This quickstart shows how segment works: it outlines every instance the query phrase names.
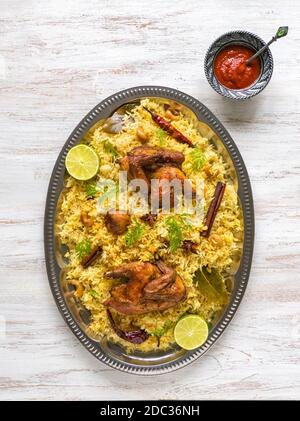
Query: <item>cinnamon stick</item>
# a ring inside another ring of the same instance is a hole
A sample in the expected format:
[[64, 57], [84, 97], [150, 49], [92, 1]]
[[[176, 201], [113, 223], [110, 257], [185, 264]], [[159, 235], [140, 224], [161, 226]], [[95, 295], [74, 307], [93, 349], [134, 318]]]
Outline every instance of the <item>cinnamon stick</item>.
[[96, 246], [96, 247], [92, 249], [90, 253], [82, 259], [81, 264], [84, 268], [86, 268], [92, 264], [102, 253], [103, 251], [102, 246]]
[[214, 196], [211, 202], [205, 218], [205, 225], [207, 228], [200, 233], [201, 236], [207, 238], [209, 237], [215, 218], [222, 200], [226, 186], [225, 183], [219, 182], [218, 181], [215, 191]]

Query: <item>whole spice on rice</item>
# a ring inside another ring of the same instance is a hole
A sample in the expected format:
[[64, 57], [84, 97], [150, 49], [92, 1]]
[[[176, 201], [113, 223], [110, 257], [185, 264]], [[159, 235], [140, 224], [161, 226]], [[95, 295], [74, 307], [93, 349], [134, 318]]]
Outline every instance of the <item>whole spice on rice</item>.
[[215, 191], [214, 196], [211, 202], [208, 210], [206, 215], [205, 222], [206, 229], [202, 231], [200, 235], [203, 237], [208, 238], [210, 234], [215, 218], [222, 200], [226, 186], [225, 183], [219, 182], [218, 181]]
[[155, 214], [150, 213], [143, 215], [139, 218], [144, 222], [145, 222], [151, 226], [152, 227], [153, 227], [155, 222], [157, 218], [157, 215]]
[[143, 329], [139, 329], [132, 331], [124, 331], [117, 326], [109, 309], [107, 311], [108, 318], [109, 320], [112, 328], [117, 335], [121, 338], [129, 342], [136, 344], [140, 344], [147, 340], [150, 335], [144, 330]]
[[143, 107], [151, 116], [153, 120], [154, 121], [165, 131], [171, 136], [178, 141], [178, 142], [187, 144], [191, 147], [195, 147], [194, 146], [190, 139], [189, 139], [178, 130], [170, 123], [162, 117], [146, 108], [147, 107]]
[[182, 244], [182, 247], [185, 251], [190, 252], [196, 254], [197, 254], [198, 246], [198, 244], [189, 240], [184, 240]]
[[89, 266], [102, 254], [103, 250], [102, 246], [97, 246], [91, 250], [91, 252], [82, 259], [81, 264], [84, 268], [87, 268]]

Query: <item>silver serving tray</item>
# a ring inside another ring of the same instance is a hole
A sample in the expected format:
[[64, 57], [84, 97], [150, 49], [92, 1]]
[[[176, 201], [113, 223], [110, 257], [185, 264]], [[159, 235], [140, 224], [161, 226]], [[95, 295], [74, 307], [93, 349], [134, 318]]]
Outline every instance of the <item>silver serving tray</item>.
[[[209, 109], [196, 99], [175, 89], [157, 86], [141, 86], [127, 89], [112, 95], [100, 103], [84, 117], [69, 137], [58, 157], [50, 180], [46, 202], [44, 228], [45, 257], [49, 282], [55, 301], [59, 310], [70, 328], [86, 349], [98, 359], [109, 366], [125, 372], [144, 375], [152, 375], [170, 372], [185, 366], [196, 360], [208, 350], [221, 335], [232, 319], [241, 301], [247, 285], [251, 266], [254, 240], [254, 217], [253, 202], [250, 182], [245, 165], [237, 147], [228, 132]], [[62, 251], [55, 237], [55, 225], [56, 211], [60, 195], [64, 185], [65, 171], [65, 158], [69, 149], [79, 142], [91, 127], [112, 115], [115, 110], [128, 103], [146, 97], [153, 97], [177, 101], [185, 106], [185, 111], [198, 127], [202, 135], [209, 138], [230, 166], [232, 179], [235, 180], [243, 215], [244, 229], [243, 241], [237, 265], [232, 270], [231, 297], [229, 303], [210, 331], [209, 336], [204, 345], [192, 351], [185, 351], [175, 345], [167, 351], [160, 351], [148, 353], [137, 352], [128, 355], [121, 346], [90, 336], [87, 331], [88, 319], [88, 314], [74, 298], [64, 282], [65, 264]]]

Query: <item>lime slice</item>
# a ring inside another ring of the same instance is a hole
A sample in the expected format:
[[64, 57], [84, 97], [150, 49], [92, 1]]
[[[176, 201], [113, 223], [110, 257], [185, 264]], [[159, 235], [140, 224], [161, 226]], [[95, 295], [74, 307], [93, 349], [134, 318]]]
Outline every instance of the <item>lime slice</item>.
[[81, 144], [70, 149], [66, 157], [65, 163], [68, 173], [73, 177], [78, 180], [89, 180], [97, 174], [99, 167], [99, 159], [95, 151], [91, 147]]
[[175, 339], [176, 343], [184, 349], [189, 350], [195, 349], [203, 344], [206, 340], [208, 336], [208, 327], [206, 321], [201, 317], [197, 315], [188, 315], [178, 321], [175, 327], [174, 332]]

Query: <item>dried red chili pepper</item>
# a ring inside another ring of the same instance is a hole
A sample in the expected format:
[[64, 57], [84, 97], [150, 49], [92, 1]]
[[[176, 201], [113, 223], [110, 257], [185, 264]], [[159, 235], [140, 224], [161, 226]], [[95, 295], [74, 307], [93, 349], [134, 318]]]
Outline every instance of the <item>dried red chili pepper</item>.
[[226, 185], [222, 182], [218, 182], [215, 191], [214, 196], [211, 202], [205, 218], [205, 226], [208, 227], [199, 234], [203, 237], [209, 237], [211, 229], [213, 225], [215, 218], [223, 197]]
[[146, 331], [142, 329], [138, 329], [134, 331], [124, 331], [117, 326], [110, 311], [111, 310], [107, 310], [107, 314], [112, 328], [117, 335], [121, 338], [132, 343], [138, 344], [142, 343], [148, 339], [149, 335]]
[[151, 116], [153, 120], [154, 121], [165, 131], [171, 136], [178, 141], [178, 142], [187, 144], [191, 147], [194, 147], [193, 143], [184, 135], [174, 127], [173, 127], [171, 123], [170, 123], [162, 117], [146, 108], [147, 107], [143, 107]]

